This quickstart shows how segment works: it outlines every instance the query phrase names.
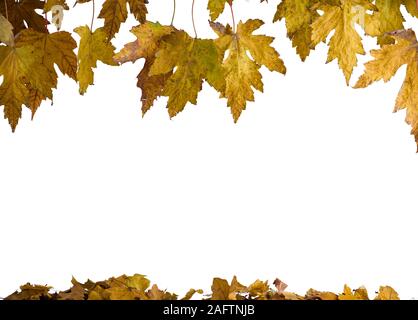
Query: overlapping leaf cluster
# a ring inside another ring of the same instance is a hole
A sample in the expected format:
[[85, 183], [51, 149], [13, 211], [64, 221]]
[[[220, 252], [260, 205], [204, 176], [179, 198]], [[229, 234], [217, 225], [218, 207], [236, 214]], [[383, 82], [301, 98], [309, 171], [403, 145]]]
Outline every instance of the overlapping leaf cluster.
[[[72, 279], [72, 287], [65, 291], [53, 292], [52, 287], [39, 285], [25, 284], [18, 290], [4, 299], [9, 300], [179, 300], [179, 295], [161, 289], [154, 283], [151, 287], [151, 283], [144, 275], [136, 274], [132, 276], [123, 275], [117, 278], [113, 277], [104, 281], [94, 282], [90, 280], [84, 283], [80, 283], [76, 279]], [[234, 275], [232, 282], [219, 278], [214, 278], [211, 287], [212, 292], [205, 294], [203, 290], [190, 289], [180, 300], [191, 300], [197, 294], [201, 295], [201, 300], [370, 300], [367, 289], [363, 287], [353, 290], [345, 284], [343, 292], [338, 294], [310, 289], [303, 296], [286, 291], [287, 285], [279, 279], [275, 279], [271, 285], [266, 281], [257, 280], [248, 286], [242, 285]], [[392, 288], [388, 286], [381, 286], [375, 295], [374, 300], [399, 300], [398, 293]]]
[[239, 23], [235, 33], [229, 25], [225, 26], [218, 23], [211, 23], [211, 26], [218, 36], [216, 40], [193, 38], [184, 31], [171, 26], [163, 26], [158, 23], [147, 22], [133, 29], [132, 33], [137, 37], [136, 41], [129, 43], [114, 57], [118, 63], [133, 62], [141, 58], [145, 59], [145, 64], [138, 76], [138, 85], [142, 91], [142, 107], [143, 113], [147, 112], [157, 97], [162, 96], [168, 96], [167, 108], [171, 118], [183, 110], [188, 103], [196, 104], [198, 94], [202, 89], [203, 82], [206, 82], [220, 93], [221, 97], [225, 97], [236, 122], [246, 106], [246, 102], [254, 100], [253, 88], [263, 91], [262, 75], [259, 70], [263, 64], [272, 71], [285, 73], [286, 69], [279, 55], [271, 45], [273, 38], [262, 35], [256, 35], [252, 33], [263, 25], [262, 20], [249, 20], [244, 23]]
[[[203, 39], [193, 36], [171, 24], [164, 25], [147, 20], [147, 0], [105, 0], [98, 15], [101, 26], [94, 29], [94, 21], [89, 25], [79, 26], [73, 31], [80, 37], [78, 46], [71, 33], [59, 30], [66, 10], [73, 6], [64, 0], [0, 0], [0, 104], [4, 109], [4, 115], [14, 131], [21, 116], [23, 106], [29, 107], [33, 115], [44, 100], [53, 100], [53, 91], [58, 85], [58, 70], [78, 82], [80, 94], [84, 94], [94, 82], [94, 70], [99, 62], [113, 66], [142, 59], [144, 63], [138, 73], [137, 84], [142, 93], [141, 101], [143, 115], [151, 108], [158, 97], [167, 97], [168, 116], [173, 117], [185, 109], [188, 104], [197, 104], [198, 95], [205, 82], [219, 93], [220, 98], [225, 99], [236, 123], [249, 102], [254, 100], [255, 90], [263, 91], [263, 83], [260, 68], [264, 66], [271, 71], [286, 74], [286, 66], [272, 45], [275, 38], [258, 33], [264, 22], [258, 19], [235, 22], [233, 11], [234, 0], [207, 0], [208, 14], [210, 18], [209, 26], [214, 32], [215, 39]], [[303, 62], [318, 45], [329, 45], [327, 63], [336, 60], [348, 85], [358, 62], [358, 55], [366, 55], [363, 43], [364, 37], [375, 37], [378, 48], [370, 53], [376, 59], [366, 64], [366, 73], [357, 81], [356, 88], [365, 87], [378, 80], [388, 81], [403, 64], [407, 65], [407, 76], [396, 102], [395, 111], [407, 109], [407, 120], [418, 143], [418, 102], [415, 94], [418, 89], [416, 54], [418, 44], [413, 30], [404, 30], [404, 12], [418, 18], [417, 0], [280, 0], [274, 15], [273, 22], [285, 20], [288, 36]], [[125, 45], [123, 49], [116, 53], [112, 42], [130, 13], [139, 23], [131, 30], [137, 40]], [[231, 23], [223, 25], [216, 21], [227, 7], [231, 7]], [[94, 7], [94, 0], [73, 0], [77, 4], [89, 3]], [[58, 30], [53, 32], [48, 17]]]

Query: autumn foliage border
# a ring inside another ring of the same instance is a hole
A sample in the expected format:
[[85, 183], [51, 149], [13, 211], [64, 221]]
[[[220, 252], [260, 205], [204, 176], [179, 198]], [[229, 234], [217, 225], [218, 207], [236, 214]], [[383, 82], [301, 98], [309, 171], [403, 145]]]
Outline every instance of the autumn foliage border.
[[[239, 22], [234, 12], [234, 0], [207, 0], [211, 27], [217, 35], [218, 39], [200, 39], [195, 26], [194, 9], [196, 0], [190, 0], [194, 36], [175, 28], [176, 0], [173, 0], [173, 16], [169, 25], [147, 21], [147, 7], [149, 0], [105, 0], [99, 12], [94, 0], [73, 0], [72, 6], [90, 3], [92, 11], [91, 24], [75, 28], [74, 32], [81, 38], [78, 45], [71, 33], [59, 30], [66, 11], [71, 8], [68, 0], [0, 0], [0, 75], [3, 79], [0, 88], [0, 104], [3, 108], [5, 117], [14, 131], [22, 115], [22, 107], [30, 108], [33, 117], [44, 100], [53, 100], [53, 91], [58, 85], [57, 66], [61, 73], [79, 82], [80, 94], [84, 94], [94, 81], [94, 71], [98, 61], [113, 66], [142, 59], [146, 61], [138, 75], [138, 85], [142, 93], [141, 101], [143, 115], [151, 108], [155, 100], [161, 96], [168, 97], [167, 107], [170, 117], [176, 116], [190, 103], [195, 105], [204, 81], [213, 86], [226, 101], [236, 123], [249, 102], [254, 100], [254, 90], [263, 91], [262, 75], [259, 70], [262, 65], [275, 72], [286, 74], [286, 68], [278, 53], [271, 45], [274, 37], [252, 34], [265, 23], [257, 18]], [[407, 109], [406, 122], [412, 126], [412, 133], [418, 142], [418, 87], [417, 40], [413, 31], [404, 29], [403, 7], [411, 16], [418, 17], [417, 0], [281, 0], [272, 14], [274, 22], [285, 20], [287, 35], [303, 62], [322, 41], [329, 45], [327, 63], [336, 59], [348, 86], [353, 71], [357, 64], [357, 56], [365, 54], [358, 28], [363, 29], [365, 37], [375, 37], [380, 48], [370, 51], [374, 59], [366, 64], [364, 73], [354, 87], [363, 88], [378, 80], [388, 81], [403, 64], [408, 66], [405, 80], [395, 104], [395, 111]], [[138, 40], [128, 44], [117, 54], [112, 42], [130, 13], [140, 24], [131, 30]], [[231, 10], [231, 23], [225, 26], [216, 21], [227, 6]], [[263, 0], [260, 5], [275, 5]], [[101, 26], [97, 27], [96, 18], [97, 12]], [[54, 24], [57, 31], [52, 31]]]
[[[14, 132], [21, 117], [23, 107], [30, 108], [33, 117], [43, 101], [52, 100], [59, 81], [57, 70], [79, 83], [79, 94], [84, 94], [94, 82], [94, 71], [99, 61], [112, 67], [142, 59], [145, 63], [139, 72], [137, 85], [142, 91], [141, 106], [143, 115], [152, 107], [155, 100], [163, 96], [168, 98], [167, 109], [170, 117], [174, 117], [188, 105], [196, 103], [204, 81], [217, 90], [221, 98], [225, 99], [236, 123], [249, 102], [254, 100], [254, 90], [263, 91], [261, 66], [266, 66], [270, 71], [286, 74], [286, 67], [278, 52], [271, 45], [275, 38], [266, 35], [252, 34], [265, 23], [257, 18], [240, 22], [234, 14], [234, 0], [207, 0], [210, 19], [209, 25], [217, 35], [216, 39], [200, 39], [194, 21], [195, 0], [191, 0], [193, 36], [175, 27], [176, 0], [173, 0], [173, 14], [170, 25], [147, 21], [147, 4], [156, 0], [105, 0], [99, 11], [94, 0], [78, 0], [70, 4], [65, 0], [0, 0], [0, 107]], [[418, 18], [417, 0], [280, 0], [272, 13], [272, 22], [285, 21], [287, 36], [303, 62], [316, 46], [324, 43], [329, 46], [327, 61], [337, 60], [348, 86], [357, 61], [357, 55], [366, 55], [362, 42], [363, 37], [376, 37], [376, 49], [371, 51], [372, 60], [365, 64], [365, 71], [354, 87], [363, 88], [376, 81], [389, 81], [401, 66], [407, 65], [405, 81], [396, 100], [395, 111], [406, 109], [406, 118], [418, 145], [418, 44], [414, 31], [404, 28], [403, 10]], [[142, 275], [124, 276], [103, 281], [80, 283], [73, 278], [71, 288], [61, 292], [51, 292], [51, 287], [27, 284], [6, 299], [50, 299], [54, 300], [113, 299], [146, 299], [177, 300], [178, 295], [161, 290]], [[340, 294], [310, 290], [303, 296], [287, 292], [285, 283], [277, 279], [271, 285], [259, 280], [248, 286], [241, 285], [235, 277], [231, 282], [218, 278], [213, 279], [212, 292], [205, 295], [202, 290], [191, 289], [182, 299], [190, 299], [196, 294], [203, 294], [204, 299], [324, 300], [369, 299], [366, 288], [351, 290], [347, 285]], [[74, 5], [82, 5], [91, 4], [92, 14], [90, 25], [79, 26], [73, 31], [80, 39], [77, 44], [72, 32], [59, 30], [65, 14]], [[139, 23], [130, 31], [138, 38], [116, 53], [112, 42], [130, 13]], [[385, 300], [398, 299], [397, 293], [390, 287], [382, 286], [376, 294], [375, 299]], [[227, 7], [230, 11], [230, 24], [223, 25], [216, 21]], [[261, 0], [261, 5], [274, 6], [271, 2]], [[359, 27], [365, 34], [358, 33]]]
[[363, 287], [353, 290], [349, 286], [345, 285], [342, 293], [337, 294], [332, 292], [309, 289], [304, 296], [287, 291], [287, 284], [276, 277], [271, 286], [267, 281], [257, 280], [248, 286], [242, 285], [235, 275], [230, 282], [220, 278], [214, 278], [211, 287], [211, 293], [206, 293], [201, 289], [191, 289], [181, 298], [177, 294], [162, 290], [154, 283], [151, 287], [151, 282], [145, 275], [137, 274], [131, 276], [123, 275], [117, 278], [113, 277], [103, 281], [95, 282], [88, 280], [83, 284], [72, 278], [72, 287], [67, 290], [53, 292], [49, 286], [25, 284], [19, 290], [8, 296], [4, 300], [192, 300], [229, 300], [233, 301], [252, 300], [372, 300], [399, 300], [398, 293], [392, 288], [388, 286], [381, 286], [375, 294], [374, 298], [370, 298], [367, 289]]

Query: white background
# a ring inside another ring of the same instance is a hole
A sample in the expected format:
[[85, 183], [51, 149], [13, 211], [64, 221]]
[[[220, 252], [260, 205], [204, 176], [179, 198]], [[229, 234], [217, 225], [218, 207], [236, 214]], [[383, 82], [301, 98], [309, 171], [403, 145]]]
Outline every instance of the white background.
[[[12, 134], [6, 120], [0, 122], [0, 296], [6, 296], [26, 282], [51, 285], [60, 290], [69, 287], [72, 274], [82, 282], [88, 278], [99, 280], [122, 274], [143, 273], [163, 288], [183, 294], [191, 287], [200, 287], [209, 292], [212, 278], [216, 276], [231, 279], [234, 274], [246, 285], [258, 278], [272, 282], [276, 276], [289, 284], [289, 290], [302, 294], [311, 287], [321, 290], [341, 291], [345, 282], [354, 287], [365, 285], [373, 293], [381, 285], [392, 285], [405, 298], [418, 297], [417, 202], [418, 161], [415, 142], [404, 119], [406, 113], [392, 114], [393, 105], [405, 73], [403, 67], [389, 84], [378, 83], [367, 89], [356, 90], [346, 86], [342, 73], [335, 62], [325, 65], [327, 47], [321, 43], [304, 64], [300, 61], [286, 36], [284, 23], [271, 24], [278, 0], [261, 6], [258, 1], [236, 0], [236, 19], [261, 18], [268, 23], [259, 31], [277, 37], [274, 45], [289, 68], [287, 75], [274, 74], [263, 68], [265, 92], [256, 94], [256, 103], [249, 103], [238, 124], [234, 124], [225, 100], [206, 84], [200, 94], [197, 106], [188, 105], [183, 113], [170, 121], [165, 108], [166, 99], [161, 98], [143, 120], [140, 111], [140, 92], [136, 87], [136, 78], [143, 61], [116, 67], [99, 64], [95, 74], [95, 84], [84, 97], [78, 96], [77, 84], [61, 75], [53, 106], [45, 102], [31, 123], [29, 111], [25, 111], [16, 133]], [[90, 23], [91, 5], [85, 4], [72, 9], [65, 17], [63, 29], [70, 30], [77, 25]], [[151, 1], [149, 20], [170, 24], [172, 10], [171, 1]], [[191, 0], [183, 0], [178, 3], [175, 25], [193, 34], [190, 13]], [[206, 0], [196, 3], [197, 30], [200, 37], [216, 37], [207, 24]], [[135, 23], [131, 18], [123, 26], [114, 43], [118, 50], [135, 38], [128, 32]], [[374, 39], [365, 42], [366, 50], [377, 48]], [[360, 65], [353, 76], [353, 85], [364, 68]], [[229, 10], [219, 20], [230, 21]], [[408, 19], [407, 26], [416, 25], [416, 20]], [[360, 63], [369, 60], [370, 56], [360, 57]]]

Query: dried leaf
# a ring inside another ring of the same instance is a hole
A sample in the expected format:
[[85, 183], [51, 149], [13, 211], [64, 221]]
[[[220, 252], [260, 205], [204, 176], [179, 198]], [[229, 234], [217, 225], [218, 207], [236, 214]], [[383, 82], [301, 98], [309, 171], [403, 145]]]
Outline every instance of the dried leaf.
[[4, 299], [6, 300], [36, 300], [47, 299], [51, 297], [49, 293], [51, 287], [38, 285], [32, 285], [28, 283], [20, 287], [21, 292], [16, 292], [9, 296]]
[[42, 10], [46, 2], [38, 0], [22, 0], [18, 1], [12, 0], [0, 1], [0, 14], [8, 18], [13, 27], [14, 34], [17, 35], [21, 31], [27, 28], [31, 28], [37, 31], [46, 33], [48, 32], [47, 27], [48, 21], [40, 14], [35, 10]]
[[314, 6], [317, 2], [312, 0], [302, 0], [298, 1], [290, 0], [283, 0], [278, 6], [273, 22], [284, 19], [285, 18], [288, 38], [292, 40], [292, 44], [296, 49], [302, 61], [304, 61], [315, 47], [314, 43], [312, 41], [312, 24], [319, 16]]
[[273, 283], [276, 288], [278, 293], [281, 294], [283, 293], [288, 286], [287, 284], [280, 280], [281, 279], [276, 278]]
[[172, 74], [172, 70], [164, 74], [150, 76], [149, 72], [155, 61], [155, 55], [159, 48], [161, 39], [166, 36], [175, 31], [175, 29], [171, 26], [163, 26], [158, 23], [147, 22], [137, 27], [135, 27], [130, 31], [137, 37], [136, 41], [126, 44], [125, 46], [114, 58], [118, 63], [134, 62], [141, 58], [145, 58], [145, 64], [138, 76], [138, 86], [142, 92], [142, 113], [144, 114], [150, 109], [157, 98], [163, 94], [163, 90], [168, 79]]
[[[254, 88], [262, 92], [263, 88], [262, 76], [259, 70], [262, 65], [266, 66], [270, 71], [276, 71], [285, 74], [286, 70], [284, 64], [276, 50], [270, 46], [274, 38], [262, 35], [253, 35], [253, 32], [261, 27], [264, 23], [260, 20], [248, 20], [247, 22], [238, 24], [237, 32], [235, 34], [229, 25], [224, 26], [218, 23], [211, 23], [212, 29], [216, 32], [219, 37], [215, 42], [221, 52], [222, 57], [228, 50], [229, 53], [222, 66], [226, 83], [224, 87], [220, 90], [222, 96], [227, 98], [235, 122], [237, 122], [242, 112], [246, 107], [247, 101], [254, 101]], [[251, 59], [248, 53], [251, 53]]]
[[376, 9], [370, 0], [345, 0], [340, 3], [336, 0], [336, 4], [321, 4], [318, 8], [324, 11], [323, 15], [315, 20], [312, 25], [312, 39], [315, 46], [319, 43], [326, 40], [329, 34], [334, 30], [336, 31], [332, 36], [329, 42], [329, 49], [327, 63], [337, 59], [340, 68], [343, 72], [348, 86], [354, 68], [357, 64], [357, 54], [364, 55], [365, 53], [362, 43], [362, 40], [355, 28], [355, 24], [365, 27], [365, 19], [367, 10], [372, 10]]
[[412, 126], [412, 133], [415, 137], [418, 146], [418, 66], [417, 53], [418, 43], [414, 32], [410, 29], [390, 33], [396, 42], [390, 45], [384, 45], [380, 50], [372, 50], [371, 54], [375, 59], [365, 64], [365, 72], [360, 78], [354, 88], [363, 88], [368, 86], [372, 83], [380, 80], [389, 81], [401, 66], [407, 64], [407, 70], [405, 80], [396, 100], [395, 107], [395, 112], [407, 108], [407, 115], [406, 122]]
[[58, 76], [55, 70], [55, 65], [57, 65], [61, 72], [76, 81], [77, 63], [77, 58], [74, 52], [76, 44], [70, 33], [62, 31], [49, 34], [42, 33], [29, 29], [19, 33], [18, 41], [20, 45], [33, 46], [39, 55], [40, 63], [47, 68], [48, 76], [43, 79], [43, 85], [34, 83], [31, 83], [30, 94], [27, 104], [34, 115], [42, 101], [47, 98], [52, 99], [52, 93], [51, 88], [57, 87]]
[[94, 83], [94, 77], [93, 68], [97, 68], [97, 60], [109, 65], [117, 65], [113, 58], [115, 49], [112, 44], [108, 42], [106, 34], [103, 28], [99, 28], [92, 32], [88, 26], [81, 26], [83, 27], [78, 27], [74, 30], [81, 38], [78, 53], [78, 64], [77, 79], [79, 83], [79, 89], [81, 96], [86, 92], [88, 87]]
[[379, 292], [375, 300], [400, 300], [398, 293], [392, 288], [389, 286], [381, 286], [379, 290]]
[[175, 116], [184, 109], [187, 103], [197, 104], [197, 97], [202, 88], [203, 81], [205, 80], [212, 86], [219, 90], [221, 89], [224, 79], [221, 68], [221, 58], [213, 40], [192, 38], [186, 32], [177, 30], [161, 39], [160, 48], [155, 55], [155, 60], [149, 71], [149, 76], [157, 76], [166, 75], [172, 72], [172, 75], [167, 79], [161, 95], [168, 97], [168, 112], [171, 118]]

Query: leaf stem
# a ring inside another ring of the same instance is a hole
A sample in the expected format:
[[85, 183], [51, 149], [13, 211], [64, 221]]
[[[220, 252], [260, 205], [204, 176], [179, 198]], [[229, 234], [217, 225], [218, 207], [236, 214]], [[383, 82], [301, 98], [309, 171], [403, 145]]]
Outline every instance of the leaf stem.
[[233, 27], [233, 31], [235, 34], [236, 30], [236, 25], [234, 12], [233, 8], [233, 4], [231, 0], [229, 1], [228, 2], [228, 3], [230, 7], [232, 19]]
[[174, 21], [176, 13], [176, 0], [173, 0], [173, 13], [171, 22], [171, 26], [173, 26]]
[[92, 32], [93, 30], [94, 21], [95, 15], [95, 0], [92, 0], [92, 13], [91, 28], [90, 28]]
[[193, 30], [194, 28], [195, 38], [197, 38], [198, 37], [196, 29], [195, 21], [194, 16], [194, 10], [195, 0], [193, 0], [192, 5], [192, 13], [191, 11], [192, 16]]
[[6, 19], [9, 20], [8, 11], [7, 1], [5, 0], [4, 0], [4, 4], [5, 8]]

